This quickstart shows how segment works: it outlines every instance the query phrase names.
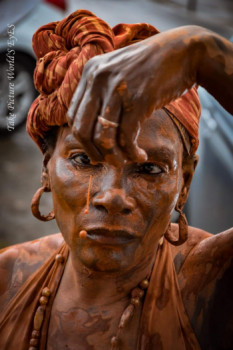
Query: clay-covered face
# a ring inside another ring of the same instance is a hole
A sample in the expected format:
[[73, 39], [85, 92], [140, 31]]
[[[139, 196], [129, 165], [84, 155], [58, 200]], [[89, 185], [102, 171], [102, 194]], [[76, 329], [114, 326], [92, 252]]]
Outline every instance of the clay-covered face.
[[[141, 164], [129, 162], [120, 167], [113, 166], [107, 162], [93, 164], [84, 151], [81, 145], [74, 137], [69, 127], [60, 128], [55, 149], [48, 165], [48, 169], [56, 219], [64, 238], [70, 249], [72, 257], [91, 269], [105, 271], [114, 271], [131, 268], [136, 265], [145, 263], [154, 252], [159, 239], [165, 231], [170, 220], [171, 213], [177, 201], [183, 181], [182, 163], [183, 151], [183, 146], [176, 127], [164, 111], [154, 112], [150, 118], [145, 121], [139, 135], [138, 144], [148, 153], [148, 161]], [[89, 214], [85, 214], [89, 179], [92, 174], [92, 180], [91, 184]], [[80, 238], [78, 233], [82, 230], [86, 230], [88, 234], [86, 238]]]

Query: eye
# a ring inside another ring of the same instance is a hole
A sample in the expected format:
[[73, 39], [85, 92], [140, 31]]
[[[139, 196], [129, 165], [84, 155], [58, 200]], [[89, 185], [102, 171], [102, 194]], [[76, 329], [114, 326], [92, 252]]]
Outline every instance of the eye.
[[140, 165], [139, 164], [139, 168], [138, 172], [142, 173], [151, 174], [159, 174], [163, 172], [163, 169], [159, 166], [153, 163], [144, 163]]
[[74, 154], [71, 158], [73, 162], [77, 165], [90, 165], [91, 161], [89, 157], [88, 158], [87, 154], [83, 153], [77, 153], [75, 154]]

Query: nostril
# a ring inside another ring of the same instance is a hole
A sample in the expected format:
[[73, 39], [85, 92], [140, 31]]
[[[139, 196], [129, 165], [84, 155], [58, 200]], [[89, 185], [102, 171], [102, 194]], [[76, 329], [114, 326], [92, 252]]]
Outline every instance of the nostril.
[[131, 210], [126, 208], [124, 209], [123, 209], [122, 213], [126, 215], [129, 215], [131, 212]]
[[103, 212], [108, 213], [107, 209], [102, 205], [95, 205], [96, 209], [98, 209], [98, 210]]
[[92, 204], [99, 212], [111, 214], [116, 214], [127, 215], [131, 214], [135, 207], [135, 201], [132, 197], [127, 197], [124, 191], [120, 189], [111, 189], [97, 195], [93, 198], [92, 203]]

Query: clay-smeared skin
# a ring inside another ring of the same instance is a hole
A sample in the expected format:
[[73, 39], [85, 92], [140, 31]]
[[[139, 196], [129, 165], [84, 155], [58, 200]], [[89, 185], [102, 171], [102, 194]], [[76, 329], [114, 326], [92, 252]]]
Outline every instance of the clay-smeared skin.
[[[88, 326], [81, 322], [73, 338], [68, 340], [69, 349], [74, 349], [81, 336], [80, 349], [86, 349], [86, 343], [91, 349], [91, 344], [95, 344], [94, 349], [109, 348], [111, 336], [115, 334], [120, 317], [124, 309], [129, 302], [129, 292], [150, 273], [154, 260], [157, 243], [167, 227], [171, 212], [174, 207], [179, 195], [190, 182], [193, 172], [193, 164], [182, 168], [183, 156], [183, 145], [176, 128], [165, 112], [160, 111], [146, 121], [139, 136], [139, 144], [144, 146], [149, 155], [149, 162], [154, 162], [156, 174], [146, 173], [139, 164], [130, 162], [122, 166], [114, 166], [106, 161], [99, 164], [78, 166], [79, 157], [74, 163], [74, 156], [83, 151], [82, 147], [74, 137], [70, 128], [64, 127], [60, 129], [55, 149], [48, 163], [44, 165], [43, 177], [43, 184], [51, 187], [54, 205], [55, 216], [62, 233], [70, 249], [70, 256], [53, 307], [49, 332], [48, 349], [53, 349], [55, 345], [62, 344], [60, 349], [64, 349], [64, 335], [69, 334], [76, 323], [78, 315], [68, 311], [74, 309], [83, 314], [90, 321]], [[135, 236], [131, 243], [107, 246], [88, 239], [79, 239], [79, 230], [84, 229], [88, 232], [91, 227], [96, 228], [101, 227], [128, 230]], [[139, 310], [126, 335], [125, 349], [135, 349], [135, 344], [140, 311]], [[89, 176], [92, 175], [92, 184], [90, 194], [89, 214], [85, 216], [87, 190], [88, 190]], [[96, 321], [103, 331], [101, 345], [100, 342], [100, 330], [96, 331]], [[184, 184], [183, 175], [189, 180]]]
[[[153, 161], [162, 168], [154, 169], [162, 173], [156, 175], [141, 173], [141, 165], [130, 162], [124, 165], [114, 166], [106, 162], [89, 166], [75, 164], [73, 159], [76, 154], [84, 152], [83, 148], [73, 135], [69, 127], [61, 128], [55, 151], [48, 164], [48, 168], [54, 204], [54, 209], [58, 224], [68, 245], [78, 247], [70, 252], [73, 257], [79, 256], [79, 260], [87, 266], [99, 270], [117, 271], [121, 268], [131, 269], [143, 261], [145, 248], [147, 252], [146, 256], [152, 256], [155, 248], [155, 238], [153, 232], [158, 231], [157, 241], [165, 230], [182, 184], [182, 157], [183, 147], [177, 131], [172, 122], [163, 110], [143, 125], [143, 131], [140, 135], [139, 141], [150, 153], [154, 151], [155, 155], [148, 160]], [[116, 246], [109, 249], [98, 244], [93, 245], [92, 241], [78, 239], [78, 232], [84, 228], [87, 232], [92, 228], [105, 227], [128, 230], [134, 234], [134, 240], [130, 243], [123, 246]], [[90, 207], [88, 216], [84, 214], [87, 195], [87, 189], [90, 175], [92, 175], [92, 186], [90, 194]], [[143, 238], [147, 231], [147, 239]]]
[[[80, 350], [98, 350], [109, 347], [111, 336], [115, 334], [120, 317], [129, 300], [129, 293], [149, 272], [153, 262], [152, 257], [160, 237], [163, 233], [169, 221], [171, 211], [177, 200], [185, 201], [181, 194], [186, 193], [194, 170], [194, 159], [182, 165], [183, 147], [175, 127], [169, 117], [162, 111], [144, 122], [139, 138], [139, 146], [143, 146], [147, 152], [150, 147], [158, 152], [153, 156], [148, 152], [149, 160], [165, 168], [165, 172], [154, 176], [138, 172], [137, 164], [129, 162], [123, 166], [114, 166], [107, 162], [78, 168], [70, 159], [82, 149], [68, 127], [60, 128], [56, 149], [44, 170], [43, 181], [51, 186], [56, 217], [61, 230], [71, 252], [53, 305], [50, 323], [47, 350], [76, 349], [78, 343]], [[207, 349], [206, 344], [214, 344], [209, 349], [219, 349], [212, 340], [221, 337], [226, 344], [232, 342], [232, 333], [230, 328], [219, 326], [227, 321], [231, 325], [233, 315], [230, 283], [232, 272], [229, 268], [232, 257], [233, 235], [230, 231], [217, 236], [212, 236], [200, 230], [190, 228], [188, 241], [180, 247], [173, 247], [173, 253], [184, 304], [194, 329], [203, 349]], [[28, 243], [8, 249], [1, 255], [1, 267], [5, 285], [1, 284], [2, 288], [1, 306], [7, 303], [32, 272], [53, 252], [59, 243], [57, 236], [53, 236], [34, 243]], [[135, 233], [137, 237], [133, 243], [116, 246], [106, 246], [87, 239], [80, 239], [78, 235], [80, 230], [98, 226], [110, 228], [114, 225]], [[135, 350], [141, 310], [140, 306], [123, 335], [124, 344], [121, 350]], [[90, 207], [89, 214], [85, 215], [88, 180], [92, 174], [92, 186], [90, 194]], [[214, 326], [215, 338], [213, 338], [213, 330], [209, 328], [210, 320]], [[152, 344], [160, 342], [155, 333]], [[127, 203], [131, 210], [123, 212]], [[162, 308], [166, 295], [160, 301]], [[222, 299], [222, 293], [227, 301], [226, 305]], [[13, 285], [17, 279], [20, 283]]]
[[[58, 342], [59, 344], [59, 349], [64, 349], [77, 350], [77, 343], [80, 350], [101, 350], [104, 348], [108, 349], [109, 347], [111, 337], [116, 331], [121, 314], [128, 301], [126, 298], [117, 302], [112, 305], [92, 305], [91, 303], [83, 308], [77, 306], [76, 300], [77, 296], [74, 292], [72, 296], [67, 297], [67, 293], [63, 293], [62, 298], [62, 304], [60, 301], [60, 297], [58, 296], [53, 307], [52, 316], [49, 329], [49, 335], [47, 349], [54, 350], [58, 349]], [[124, 347], [121, 349], [135, 349], [137, 331], [139, 324], [139, 319], [141, 308], [139, 308], [134, 315], [133, 321], [127, 328], [127, 332], [122, 340], [124, 341]]]
[[[187, 90], [195, 83], [202, 85], [231, 113], [233, 113], [232, 101], [233, 97], [233, 44], [220, 36], [206, 29], [195, 26], [186, 26], [155, 35], [134, 45], [117, 50], [110, 53], [92, 58], [85, 66], [81, 81], [74, 95], [69, 112], [70, 123], [76, 136], [85, 146], [86, 151], [97, 161], [107, 156], [109, 161], [114, 164], [122, 161], [126, 158], [133, 160], [145, 159], [145, 154], [142, 149], [138, 148], [135, 138], [139, 124], [155, 109], [161, 108]], [[113, 128], [105, 129], [97, 120], [98, 115], [115, 122], [121, 123], [119, 129]]]
[[[161, 168], [155, 168], [159, 173], [155, 175], [139, 172], [140, 165], [130, 162], [124, 165], [114, 166], [106, 162], [94, 165], [80, 167], [71, 160], [74, 155], [84, 151], [82, 147], [72, 134], [71, 129], [67, 127], [61, 128], [55, 150], [48, 164], [48, 171], [53, 198], [55, 213], [59, 227], [71, 251], [70, 257], [53, 308], [49, 332], [48, 349], [52, 349], [59, 338], [63, 345], [63, 340], [77, 322], [77, 313], [72, 313], [68, 318], [66, 311], [78, 307], [80, 312], [85, 314], [84, 320], [80, 321], [79, 326], [70, 343], [70, 349], [78, 342], [81, 349], [93, 349], [89, 344], [95, 344], [95, 349], [109, 348], [111, 336], [115, 334], [120, 317], [129, 301], [128, 297], [130, 290], [134, 287], [150, 273], [158, 240], [166, 229], [172, 209], [183, 186], [182, 165], [183, 147], [177, 131], [173, 123], [165, 112], [161, 111], [146, 121], [139, 137], [139, 142], [144, 145], [150, 155], [149, 161], [157, 164]], [[134, 234], [134, 240], [128, 244], [114, 245], [108, 246], [94, 242], [89, 239], [79, 239], [79, 230], [84, 229], [88, 232], [90, 228], [100, 227], [128, 230]], [[124, 349], [135, 349], [135, 330], [139, 325], [139, 313], [127, 332], [127, 342]], [[87, 190], [90, 175], [92, 175], [89, 214], [85, 216]], [[92, 317], [97, 319], [100, 324], [104, 329], [100, 336], [100, 331], [95, 329], [96, 325]], [[88, 327], [84, 325], [86, 317], [91, 320]], [[192, 175], [193, 165], [187, 170]], [[78, 340], [82, 337], [81, 344]]]
[[[82, 81], [74, 99], [71, 115], [79, 107], [74, 123], [75, 134], [83, 144], [77, 141], [70, 127], [60, 128], [56, 147], [43, 171], [43, 184], [51, 188], [56, 219], [71, 252], [53, 306], [50, 322], [47, 350], [77, 349], [82, 350], [92, 350], [109, 349], [111, 336], [115, 334], [120, 316], [128, 303], [130, 290], [150, 273], [157, 245], [169, 222], [171, 212], [177, 202], [181, 204], [185, 202], [195, 166], [195, 158], [183, 163], [183, 146], [174, 124], [163, 111], [157, 112], [143, 123], [137, 143], [148, 154], [148, 161], [157, 164], [162, 170], [155, 175], [142, 172], [135, 159], [142, 161], [146, 154], [136, 146], [135, 137], [139, 123], [149, 116], [155, 107], [161, 107], [196, 82], [201, 83], [231, 112], [232, 90], [228, 88], [232, 83], [232, 45], [217, 35], [197, 27], [186, 27], [158, 35], [133, 46], [90, 60], [84, 72]], [[220, 339], [224, 349], [230, 349], [227, 344], [233, 344], [232, 272], [233, 232], [229, 231], [215, 237], [198, 230], [190, 229], [188, 241], [181, 247], [172, 248], [184, 305], [203, 349], [220, 349], [216, 339]], [[56, 238], [49, 237], [40, 241], [41, 247], [35, 242], [7, 249], [1, 256], [1, 307], [3, 308], [29, 276], [58, 246]], [[108, 246], [86, 238], [79, 238], [79, 231], [98, 227], [129, 230], [135, 237], [130, 243]], [[140, 307], [123, 336], [124, 344], [121, 349], [134, 350], [141, 311]], [[100, 124], [94, 124], [99, 114], [117, 123], [121, 115], [120, 134], [116, 134], [116, 128], [103, 129]], [[77, 155], [81, 152], [87, 152], [93, 160], [101, 163], [79, 166]], [[92, 175], [89, 214], [85, 215], [87, 192], [90, 175]], [[156, 333], [150, 344], [161, 343]], [[211, 75], [213, 71], [218, 78], [218, 85]], [[162, 307], [166, 300], [164, 294], [160, 301]], [[132, 159], [124, 164], [123, 159]], [[224, 329], [220, 324], [228, 324]]]
[[51, 255], [51, 253], [57, 249], [61, 243], [61, 239], [58, 235], [54, 235], [43, 238], [43, 240], [36, 240], [32, 242], [28, 242], [11, 247], [1, 250], [0, 259], [0, 277], [1, 275], [0, 284], [0, 311], [2, 310], [17, 292], [31, 274], [42, 265], [47, 258]]
[[179, 280], [182, 292], [182, 297], [185, 305], [190, 311], [190, 318], [191, 322], [194, 326], [199, 339], [202, 345], [203, 349], [231, 349], [233, 342], [233, 300], [232, 296], [233, 280], [233, 262], [232, 258], [233, 254], [233, 230], [231, 229], [218, 236], [214, 236], [200, 243], [197, 249], [190, 254], [188, 261], [185, 262], [179, 275]]

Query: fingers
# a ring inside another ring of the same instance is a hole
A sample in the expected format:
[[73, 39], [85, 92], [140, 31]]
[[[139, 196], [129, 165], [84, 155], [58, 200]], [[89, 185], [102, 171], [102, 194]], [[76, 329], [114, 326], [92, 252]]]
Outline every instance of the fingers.
[[[71, 102], [67, 117], [69, 124], [72, 128], [74, 135], [83, 146], [84, 149], [93, 161], [99, 162], [105, 160], [113, 164], [118, 165], [127, 160], [138, 162], [142, 162], [147, 160], [147, 156], [144, 150], [138, 147], [137, 143], [137, 139], [140, 128], [140, 114], [139, 110], [135, 108], [135, 103], [129, 93], [127, 83], [124, 81], [118, 84], [113, 84], [111, 91], [102, 86], [91, 79], [91, 74], [86, 80], [86, 74], [84, 74], [78, 87], [75, 92]], [[108, 93], [106, 97], [106, 90]]]
[[[121, 124], [120, 125], [118, 134], [119, 136], [118, 141], [122, 150], [127, 157], [129, 159], [134, 162], [145, 162], [148, 158], [148, 157], [146, 153], [143, 149], [139, 147], [137, 143], [137, 139], [141, 129], [140, 120], [135, 120], [137, 115], [135, 109], [133, 109], [129, 112], [125, 112], [122, 118]], [[140, 113], [138, 110], [137, 112], [140, 117]]]
[[82, 74], [81, 79], [72, 97], [69, 108], [67, 114], [67, 119], [69, 126], [72, 126], [77, 112], [81, 103], [85, 93], [92, 84], [93, 82], [93, 64], [89, 61], [93, 61], [93, 58], [88, 61], [84, 67]]
[[74, 135], [79, 141], [82, 145], [87, 154], [91, 157], [92, 160], [97, 162], [99, 161], [103, 161], [103, 157], [99, 151], [95, 146], [92, 141], [93, 137], [93, 134], [96, 122], [96, 117], [100, 108], [101, 102], [99, 98], [91, 96], [87, 91], [83, 97], [74, 117], [72, 130]]
[[105, 104], [102, 109], [101, 113], [97, 119], [93, 136], [93, 142], [96, 147], [107, 161], [112, 164], [117, 165], [124, 162], [125, 158], [117, 142], [117, 138], [121, 108], [121, 102], [119, 96], [115, 92]]
[[123, 112], [121, 117], [121, 121], [118, 132], [118, 143], [120, 146], [121, 150], [123, 150], [126, 157], [132, 161], [138, 162], [142, 162], [147, 160], [147, 156], [146, 152], [142, 149], [138, 147], [137, 140], [140, 130], [140, 120], [142, 120], [143, 114], [140, 107], [133, 97], [132, 93], [130, 94], [127, 84], [127, 82], [123, 80], [119, 85], [117, 89], [118, 93], [122, 100], [123, 108]]
[[[101, 110], [101, 98], [92, 96], [86, 91], [83, 96], [76, 113], [73, 123], [73, 132], [75, 136], [81, 143], [84, 149], [93, 161], [100, 162], [105, 160], [114, 165], [122, 164], [125, 160], [129, 160], [137, 162], [143, 162], [147, 160], [147, 155], [144, 150], [138, 147], [137, 143], [137, 139], [140, 129], [140, 121], [135, 119], [142, 117], [138, 109], [136, 114], [136, 108], [130, 107], [128, 101], [126, 107], [126, 98], [123, 103], [122, 98], [116, 93], [110, 95]], [[122, 102], [125, 106], [122, 108]]]
[[126, 160], [129, 160], [137, 162], [142, 162], [147, 160], [147, 155], [145, 151], [138, 147], [137, 143], [137, 139], [140, 129], [140, 120], [144, 114], [140, 113], [140, 108], [135, 108], [136, 104], [130, 96], [126, 82], [122, 81], [108, 98], [108, 102], [104, 104], [101, 114], [97, 121], [94, 133], [93, 141], [105, 159], [112, 164], [118, 164], [122, 163]]

